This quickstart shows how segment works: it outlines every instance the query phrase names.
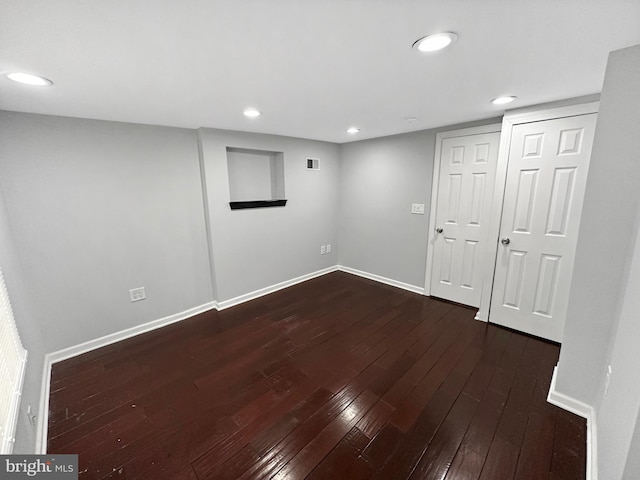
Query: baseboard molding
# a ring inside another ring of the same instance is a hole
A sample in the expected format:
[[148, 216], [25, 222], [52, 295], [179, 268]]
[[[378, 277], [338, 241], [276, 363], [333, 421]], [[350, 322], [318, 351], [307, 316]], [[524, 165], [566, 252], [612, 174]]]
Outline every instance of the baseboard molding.
[[71, 358], [108, 345], [172, 324], [216, 308], [216, 302], [208, 302], [208, 303], [189, 309], [185, 311], [143, 324], [133, 327], [70, 347], [54, 352], [47, 354], [52, 364], [64, 360]]
[[587, 430], [586, 451], [587, 457], [586, 476], [586, 480], [597, 480], [597, 429], [596, 414], [593, 407], [583, 402], [573, 398], [556, 390], [556, 385], [557, 365], [553, 372], [551, 383], [547, 399], [548, 402], [570, 412], [586, 419], [587, 423]]
[[227, 300], [219, 302], [210, 302], [191, 309], [134, 327], [54, 352], [45, 355], [36, 436], [36, 454], [46, 454], [48, 427], [48, 416], [50, 391], [51, 371], [53, 364], [82, 354], [165, 326], [213, 309], [223, 310], [323, 275], [336, 271], [341, 271], [420, 294], [424, 294], [424, 288], [344, 266], [336, 265], [304, 275]]
[[42, 378], [39, 408], [37, 420], [35, 454], [46, 454], [48, 430], [48, 417], [50, 390], [50, 384], [52, 363], [48, 357], [50, 356], [45, 354]]
[[186, 319], [213, 309], [217, 309], [217, 302], [208, 302], [208, 303], [156, 320], [111, 334], [45, 355], [44, 362], [43, 378], [41, 387], [40, 404], [36, 434], [36, 454], [46, 454], [48, 427], [48, 416], [50, 389], [51, 371], [53, 364], [126, 339], [166, 326]]
[[424, 288], [402, 282], [367, 272], [362, 271], [344, 266], [340, 265], [336, 268], [338, 270], [355, 275], [372, 280], [416, 293], [424, 295]]
[[488, 319], [484, 318], [481, 317], [479, 310], [478, 312], [474, 317], [475, 320], [487, 323], [488, 321]]
[[226, 300], [218, 302], [217, 310], [223, 310], [237, 305], [272, 293], [297, 284], [338, 270], [338, 266], [333, 266], [307, 274], [257, 290]]
[[595, 410], [592, 409], [590, 416], [587, 419], [587, 465], [586, 480], [598, 480], [597, 459], [597, 426]]
[[561, 408], [584, 418], [588, 419], [592, 412], [592, 407], [583, 402], [573, 398], [556, 390], [556, 385], [557, 365], [553, 372], [551, 383], [547, 399], [548, 402]]

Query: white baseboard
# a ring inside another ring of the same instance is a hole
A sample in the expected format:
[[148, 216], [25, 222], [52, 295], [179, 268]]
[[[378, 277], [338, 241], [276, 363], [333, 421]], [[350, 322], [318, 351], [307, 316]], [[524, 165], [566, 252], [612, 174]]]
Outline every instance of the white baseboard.
[[591, 415], [592, 407], [583, 402], [573, 398], [556, 390], [556, 385], [557, 365], [554, 369], [547, 400], [548, 402], [561, 408], [584, 418], [588, 418]]
[[586, 419], [587, 423], [587, 438], [586, 451], [587, 457], [586, 476], [586, 480], [597, 480], [597, 438], [596, 415], [593, 407], [583, 402], [573, 398], [556, 390], [556, 385], [557, 365], [553, 372], [552, 378], [547, 400], [550, 403]]
[[52, 363], [49, 358], [49, 355], [45, 355], [44, 362], [44, 367], [42, 377], [41, 389], [39, 405], [39, 410], [37, 416], [36, 440], [35, 451], [36, 454], [47, 454], [48, 417], [50, 390], [50, 384]]
[[424, 294], [424, 288], [420, 287], [348, 267], [336, 265], [267, 287], [227, 300], [219, 302], [212, 302], [166, 317], [108, 335], [45, 355], [36, 438], [36, 454], [46, 454], [48, 427], [48, 415], [50, 390], [51, 370], [53, 364], [111, 344], [183, 320], [212, 309], [223, 310], [311, 279], [336, 271], [341, 271], [420, 294]]
[[424, 293], [424, 288], [402, 282], [367, 272], [362, 271], [348, 267], [339, 265], [337, 268], [338, 270], [372, 280], [416, 293], [423, 295]]
[[475, 316], [474, 319], [479, 321], [487, 323], [488, 321], [488, 319], [484, 318], [481, 317], [479, 310], [478, 312]]
[[218, 310], [223, 310], [234, 306], [263, 296], [294, 285], [338, 270], [338, 267], [333, 266], [307, 274], [267, 287], [223, 301], [218, 302]]
[[592, 409], [590, 416], [587, 419], [587, 465], [586, 480], [597, 480], [598, 476], [597, 463], [597, 426], [595, 410]]
[[50, 389], [51, 369], [53, 364], [126, 339], [178, 322], [213, 309], [217, 308], [217, 302], [208, 302], [208, 303], [153, 321], [117, 332], [45, 355], [43, 376], [41, 388], [40, 403], [36, 436], [36, 454], [46, 454], [48, 427], [48, 416]]
[[126, 339], [172, 324], [216, 308], [216, 302], [208, 302], [208, 303], [156, 320], [133, 327], [70, 347], [54, 352], [47, 354], [51, 363], [59, 362], [117, 342]]

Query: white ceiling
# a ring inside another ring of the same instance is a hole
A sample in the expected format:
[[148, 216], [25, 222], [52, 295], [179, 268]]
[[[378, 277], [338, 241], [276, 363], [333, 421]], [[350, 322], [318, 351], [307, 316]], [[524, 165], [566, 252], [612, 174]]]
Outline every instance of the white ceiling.
[[[18, 70], [40, 74], [56, 82], [52, 87], [25, 87], [0, 76], [0, 109], [191, 128], [208, 127], [268, 133], [324, 140], [338, 143], [494, 117], [505, 110], [488, 102], [498, 95], [518, 95], [513, 108], [600, 92], [609, 51], [640, 43], [640, 0], [166, 0], [0, 0], [0, 73]], [[417, 38], [440, 31], [456, 31], [459, 41], [440, 53], [421, 54], [410, 47]], [[244, 118], [241, 111], [250, 105], [265, 113], [257, 119]], [[354, 124], [362, 129], [355, 137], [344, 131]], [[411, 124], [404, 119], [410, 116], [419, 119]]]

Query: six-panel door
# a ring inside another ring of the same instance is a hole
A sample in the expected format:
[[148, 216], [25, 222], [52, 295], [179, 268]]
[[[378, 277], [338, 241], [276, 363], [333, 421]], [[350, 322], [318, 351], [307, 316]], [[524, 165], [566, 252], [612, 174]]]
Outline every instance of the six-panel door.
[[478, 307], [480, 303], [481, 285], [486, 266], [486, 246], [490, 213], [489, 209], [495, 178], [500, 133], [489, 133], [442, 139], [436, 217], [436, 230], [433, 245], [434, 250], [431, 283], [431, 295], [471, 306]]
[[555, 341], [561, 342], [566, 313], [579, 225], [596, 120], [596, 113], [517, 125], [513, 127], [509, 156], [497, 258], [489, 321]]

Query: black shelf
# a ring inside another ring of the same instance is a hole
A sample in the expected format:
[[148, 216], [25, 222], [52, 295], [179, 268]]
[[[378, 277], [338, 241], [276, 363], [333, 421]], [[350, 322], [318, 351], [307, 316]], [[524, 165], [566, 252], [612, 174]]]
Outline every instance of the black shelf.
[[282, 207], [286, 205], [287, 199], [281, 199], [279, 200], [265, 200], [243, 201], [234, 201], [229, 203], [231, 210], [257, 208], [278, 207]]

